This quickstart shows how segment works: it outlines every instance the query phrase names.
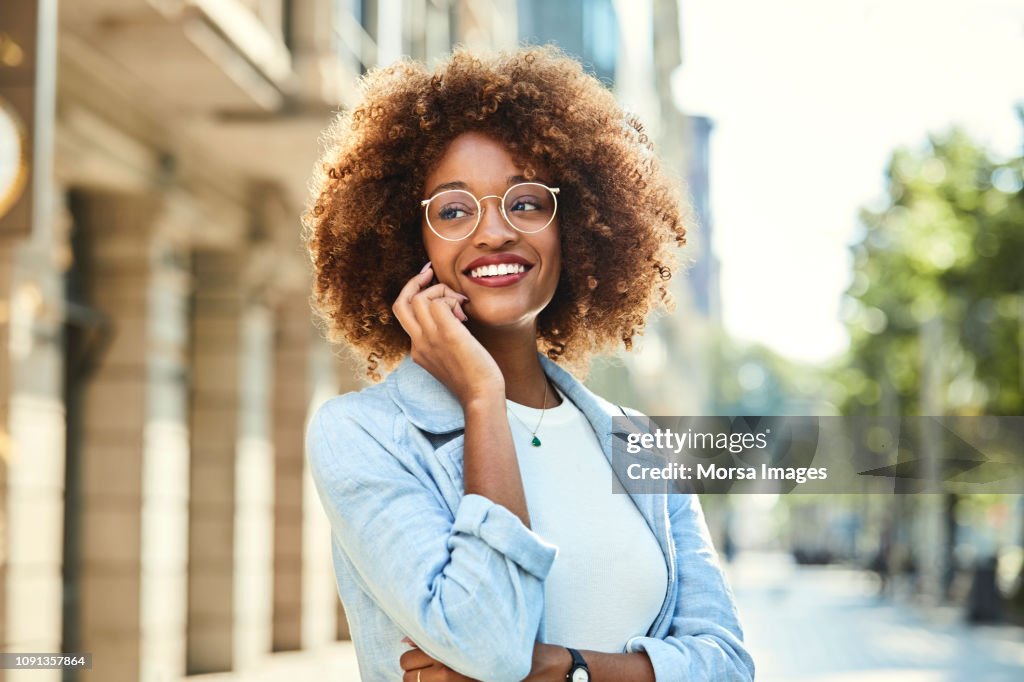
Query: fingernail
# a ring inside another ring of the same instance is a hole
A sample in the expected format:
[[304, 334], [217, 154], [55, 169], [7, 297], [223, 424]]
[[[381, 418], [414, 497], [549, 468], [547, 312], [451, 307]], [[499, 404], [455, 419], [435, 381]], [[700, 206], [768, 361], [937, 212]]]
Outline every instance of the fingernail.
[[411, 644], [412, 642], [409, 637], [403, 637], [401, 641], [404, 643]]
[[427, 262], [423, 267], [420, 272], [421, 274], [429, 269], [432, 265], [430, 261], [427, 261]]

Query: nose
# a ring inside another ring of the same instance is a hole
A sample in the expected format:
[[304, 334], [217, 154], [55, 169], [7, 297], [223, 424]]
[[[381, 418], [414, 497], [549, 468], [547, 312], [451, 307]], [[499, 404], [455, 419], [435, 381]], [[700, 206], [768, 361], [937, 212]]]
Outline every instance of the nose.
[[[502, 197], [495, 195], [490, 195], [480, 198], [481, 216], [480, 223], [474, 235], [478, 246], [499, 247], [517, 241], [519, 233], [507, 223], [501, 211], [501, 205]], [[495, 199], [488, 203], [489, 199]]]

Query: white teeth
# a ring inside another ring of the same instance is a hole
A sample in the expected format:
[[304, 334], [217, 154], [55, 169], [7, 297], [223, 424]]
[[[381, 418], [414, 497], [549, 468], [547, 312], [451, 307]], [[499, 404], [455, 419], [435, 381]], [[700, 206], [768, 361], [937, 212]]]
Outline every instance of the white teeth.
[[515, 263], [482, 266], [474, 269], [470, 273], [470, 277], [475, 278], [498, 276], [525, 272], [526, 268], [524, 265]]

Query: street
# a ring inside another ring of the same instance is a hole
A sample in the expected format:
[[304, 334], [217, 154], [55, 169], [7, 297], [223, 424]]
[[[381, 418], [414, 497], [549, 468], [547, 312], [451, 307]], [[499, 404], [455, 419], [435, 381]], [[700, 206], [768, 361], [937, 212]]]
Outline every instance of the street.
[[746, 639], [757, 665], [757, 682], [812, 680], [819, 682], [1017, 682], [1024, 679], [1024, 629], [1007, 625], [970, 626], [963, 622], [959, 609], [947, 607], [925, 609], [907, 604], [907, 600], [889, 601], [878, 599], [873, 575], [845, 567], [796, 567], [786, 554], [744, 552], [726, 569], [736, 596]]

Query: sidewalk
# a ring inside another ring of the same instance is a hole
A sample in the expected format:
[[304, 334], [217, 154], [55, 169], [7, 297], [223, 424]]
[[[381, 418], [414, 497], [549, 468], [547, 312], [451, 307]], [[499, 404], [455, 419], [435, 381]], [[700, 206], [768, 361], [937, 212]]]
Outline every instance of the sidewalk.
[[1016, 682], [1024, 679], [1024, 629], [1009, 625], [970, 626], [963, 622], [958, 609], [947, 607], [925, 609], [906, 603], [883, 600], [875, 596], [876, 584], [872, 576], [862, 571], [840, 567], [797, 567], [787, 555], [775, 553], [741, 553], [727, 570], [736, 596], [747, 642], [756, 661], [758, 682], [809, 680], [825, 682]]
[[182, 678], [182, 682], [358, 682], [360, 678], [353, 644], [349, 640], [324, 646], [314, 651], [281, 652], [273, 654], [264, 664], [243, 672], [239, 671], [193, 675]]

